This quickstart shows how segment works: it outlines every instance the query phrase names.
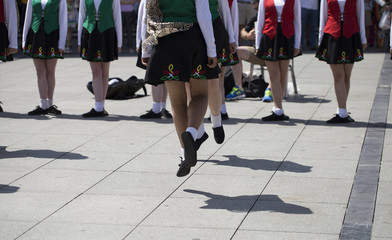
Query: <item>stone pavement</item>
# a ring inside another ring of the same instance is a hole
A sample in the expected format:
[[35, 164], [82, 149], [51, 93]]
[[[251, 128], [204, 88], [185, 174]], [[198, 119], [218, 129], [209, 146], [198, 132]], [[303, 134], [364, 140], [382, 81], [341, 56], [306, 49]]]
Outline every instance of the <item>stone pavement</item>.
[[[63, 115], [30, 117], [25, 114], [38, 104], [39, 97], [32, 59], [22, 58], [0, 65], [0, 100], [5, 112], [0, 114], [0, 239], [101, 239], [105, 240], [130, 239], [296, 239], [303, 240], [366, 239], [383, 240], [392, 238], [392, 116], [390, 100], [392, 73], [392, 63], [384, 53], [368, 53], [365, 60], [354, 65], [348, 108], [356, 123], [345, 125], [328, 125], [324, 122], [335, 114], [336, 104], [332, 75], [328, 66], [309, 53], [295, 59], [295, 71], [300, 92], [295, 96], [291, 95], [284, 103], [284, 108], [291, 121], [281, 123], [262, 123], [260, 118], [270, 113], [272, 105], [256, 99], [247, 99], [227, 103], [230, 120], [225, 121], [226, 141], [220, 146], [214, 142], [210, 123], [206, 120], [205, 127], [210, 137], [198, 151], [199, 161], [188, 176], [179, 179], [175, 176], [179, 162], [179, 143], [171, 120], [141, 120], [137, 117], [151, 108], [151, 96], [123, 101], [106, 100], [106, 108], [111, 116], [103, 119], [83, 119], [80, 115], [93, 107], [93, 97], [85, 87], [91, 76], [88, 63], [76, 57], [69, 57], [58, 62], [55, 104], [63, 111]], [[136, 57], [125, 56], [111, 64], [111, 76], [126, 78], [133, 75], [143, 79], [144, 71], [135, 67]]]

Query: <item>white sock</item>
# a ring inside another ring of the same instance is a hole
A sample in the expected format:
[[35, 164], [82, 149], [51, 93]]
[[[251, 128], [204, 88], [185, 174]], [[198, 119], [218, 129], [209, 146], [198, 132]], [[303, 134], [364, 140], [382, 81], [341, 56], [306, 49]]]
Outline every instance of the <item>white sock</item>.
[[47, 100], [48, 102], [48, 107], [54, 106], [53, 105], [53, 99], [49, 99]]
[[221, 113], [226, 114], [227, 113], [226, 104], [222, 104], [220, 110]]
[[153, 102], [153, 106], [152, 111], [155, 113], [160, 113], [161, 111], [161, 104], [158, 102]]
[[104, 102], [95, 102], [95, 108], [94, 106], [95, 111], [100, 112], [102, 112], [104, 108]]
[[181, 154], [182, 160], [185, 160], [185, 155], [184, 152], [185, 154], [184, 148], [181, 148]]
[[205, 131], [204, 127], [204, 123], [201, 123], [197, 131], [197, 139], [199, 139], [204, 135]]
[[338, 108], [337, 110], [339, 117], [343, 118], [347, 118], [348, 116], [347, 110], [342, 108]]
[[273, 107], [273, 109], [272, 109], [275, 114], [280, 116], [280, 115], [284, 114], [284, 113], [283, 109]]
[[192, 127], [188, 127], [186, 130], [186, 132], [192, 133], [191, 134], [195, 142], [197, 135], [197, 130], [196, 129]]
[[161, 111], [164, 109], [166, 109], [166, 102], [160, 102], [161, 107]]
[[47, 99], [40, 99], [40, 107], [45, 110], [46, 109], [48, 108], [48, 103]]
[[217, 116], [211, 115], [211, 117], [212, 127], [214, 128], [222, 126], [221, 120], [221, 116], [220, 114]]

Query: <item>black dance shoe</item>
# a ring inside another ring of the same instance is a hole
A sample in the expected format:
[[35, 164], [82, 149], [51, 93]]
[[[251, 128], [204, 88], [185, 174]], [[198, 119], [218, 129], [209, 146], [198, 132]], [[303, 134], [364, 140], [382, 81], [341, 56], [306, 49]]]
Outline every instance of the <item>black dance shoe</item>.
[[337, 114], [335, 114], [335, 116], [327, 121], [326, 122], [326, 123], [330, 124], [345, 123], [349, 123], [354, 122], [356, 121], [349, 116], [349, 114], [346, 118], [342, 118]]
[[58, 109], [56, 105], [53, 105], [47, 109], [48, 114], [59, 115], [60, 115], [63, 113], [59, 110]]
[[109, 115], [105, 110], [99, 112], [97, 111], [93, 108], [88, 112], [83, 114], [82, 117], [86, 118], [101, 117], [105, 117]]
[[161, 112], [157, 113], [154, 113], [152, 109], [148, 111], [147, 112], [147, 113], [140, 116], [141, 119], [154, 119], [161, 118], [162, 114], [161, 116]]
[[161, 113], [160, 113], [162, 117], [170, 119], [172, 118], [172, 114], [167, 110], [166, 109], [162, 109]]
[[278, 115], [273, 112], [272, 113], [272, 114], [268, 116], [262, 118], [263, 121], [288, 121], [289, 119], [289, 117], [288, 116], [284, 114], [280, 115]]
[[214, 138], [216, 142], [216, 143], [220, 144], [224, 142], [225, 136], [225, 135], [224, 131], [223, 126], [219, 126], [221, 127], [212, 128], [214, 133]]
[[39, 106], [35, 106], [37, 107], [33, 110], [29, 112], [28, 111], [28, 115], [44, 115], [48, 113], [47, 109], [43, 109]]
[[197, 139], [196, 138], [195, 145], [196, 151], [199, 150], [199, 149], [203, 142], [207, 140], [209, 136], [208, 135], [205, 131], [203, 135], [201, 138]]

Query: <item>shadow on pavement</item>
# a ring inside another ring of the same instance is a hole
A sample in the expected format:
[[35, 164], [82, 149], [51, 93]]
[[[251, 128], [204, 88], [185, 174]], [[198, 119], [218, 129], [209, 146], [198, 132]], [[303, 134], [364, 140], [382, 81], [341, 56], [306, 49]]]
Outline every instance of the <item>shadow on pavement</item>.
[[209, 199], [205, 201], [206, 205], [200, 208], [205, 209], [224, 209], [233, 212], [256, 212], [262, 211], [277, 212], [289, 214], [312, 214], [313, 212], [309, 208], [294, 204], [286, 203], [280, 199], [277, 195], [244, 195], [232, 197], [222, 195], [214, 194], [207, 192], [189, 189], [184, 189], [184, 191], [189, 193], [203, 195]]
[[77, 153], [67, 152], [62, 152], [50, 150], [43, 149], [31, 150], [23, 150], [7, 151], [5, 146], [0, 146], [0, 159], [21, 158], [33, 157], [34, 158], [57, 158], [61, 157], [63, 159], [75, 160], [88, 159], [88, 157]]
[[19, 187], [13, 186], [8, 185], [0, 184], [0, 194], [5, 194], [14, 193], [18, 191], [19, 189]]
[[277, 161], [262, 159], [247, 159], [239, 157], [236, 155], [223, 155], [229, 159], [227, 160], [208, 160], [208, 162], [211, 162], [221, 166], [240, 167], [245, 168], [249, 168], [253, 170], [279, 171], [284, 172], [291, 172], [304, 173], [311, 172], [311, 166], [302, 165], [291, 161], [284, 161], [282, 165], [282, 161]]

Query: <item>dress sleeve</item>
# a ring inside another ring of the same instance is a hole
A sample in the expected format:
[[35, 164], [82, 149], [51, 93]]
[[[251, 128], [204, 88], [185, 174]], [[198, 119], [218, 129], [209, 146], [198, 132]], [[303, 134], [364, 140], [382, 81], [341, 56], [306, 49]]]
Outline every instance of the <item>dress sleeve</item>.
[[235, 40], [237, 44], [237, 48], [239, 45], [239, 13], [238, 4], [237, 0], [233, 0], [232, 6], [231, 9], [231, 14], [233, 26], [234, 36]]
[[361, 42], [362, 44], [366, 44], [367, 43], [365, 25], [365, 12], [364, 1], [357, 1], [356, 10], [357, 8], [357, 16], [360, 32]]
[[25, 46], [27, 35], [31, 26], [32, 18], [32, 0], [28, 0], [26, 8], [25, 16], [24, 27], [22, 37], [22, 48], [26, 47]]
[[324, 30], [328, 16], [328, 9], [327, 0], [321, 0], [320, 7], [320, 14], [319, 31], [319, 36], [318, 45], [320, 45], [324, 34]]
[[300, 1], [295, 1], [294, 8], [294, 25], [295, 37], [294, 46], [296, 49], [300, 49], [301, 37], [301, 6]]
[[234, 37], [234, 33], [232, 19], [230, 11], [230, 8], [228, 3], [227, 0], [218, 0], [218, 3], [221, 16], [222, 19], [229, 37], [229, 43], [237, 42], [236, 41]]
[[256, 50], [258, 50], [259, 49], [262, 36], [262, 32], [264, 27], [265, 19], [265, 13], [264, 4], [264, 0], [260, 0], [259, 5], [257, 21], [257, 25], [255, 25], [256, 36], [255, 41]]
[[209, 5], [208, 0], [195, 0], [196, 5], [196, 9], [197, 19], [207, 46], [207, 53], [208, 57], [215, 57], [217, 56], [216, 51], [215, 41], [212, 23], [212, 20], [211, 13], [209, 9]]
[[79, 9], [78, 26], [78, 44], [80, 47], [81, 43], [81, 37], [83, 28], [83, 24], [86, 18], [86, 17], [85, 0], [80, 0], [79, 5]]
[[145, 24], [145, 22], [143, 20], [145, 12], [145, 0], [142, 0], [140, 3], [138, 11], [137, 21], [136, 36], [136, 49], [140, 49], [140, 44], [142, 40], [142, 34], [143, 24]]
[[112, 8], [113, 8], [113, 19], [114, 21], [117, 38], [117, 44], [118, 48], [121, 48], [122, 46], [122, 24], [121, 13], [120, 0], [114, 0]]
[[7, 47], [16, 49], [18, 48], [17, 37], [18, 33], [17, 26], [17, 13], [16, 6], [14, 1], [3, 1], [4, 5], [5, 13], [5, 17], [7, 24], [8, 36], [9, 42], [9, 46]]
[[67, 4], [66, 0], [61, 0], [59, 4], [60, 4], [59, 9], [59, 37], [58, 48], [64, 50], [65, 48], [65, 44], [67, 35], [68, 25], [68, 15]]

